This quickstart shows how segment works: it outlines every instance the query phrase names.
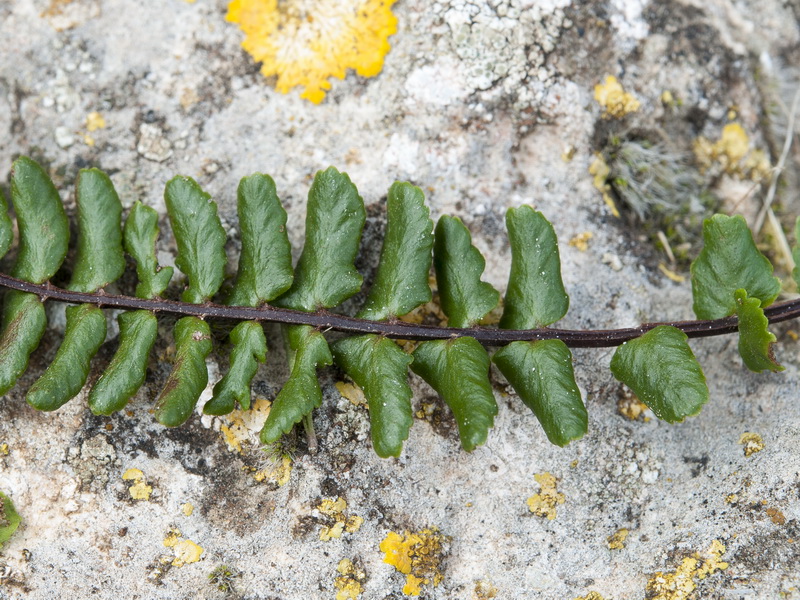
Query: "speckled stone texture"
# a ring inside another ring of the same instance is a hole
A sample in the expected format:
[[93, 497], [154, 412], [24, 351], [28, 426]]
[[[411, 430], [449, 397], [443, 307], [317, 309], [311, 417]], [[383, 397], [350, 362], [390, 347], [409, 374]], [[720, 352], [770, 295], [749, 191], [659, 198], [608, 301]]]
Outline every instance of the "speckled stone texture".
[[[164, 429], [150, 415], [153, 399], [170, 368], [171, 320], [163, 319], [147, 383], [126, 411], [109, 418], [93, 417], [80, 396], [55, 413], [36, 413], [24, 401], [24, 391], [54, 355], [63, 330], [63, 307], [48, 306], [51, 326], [20, 385], [0, 402], [0, 489], [12, 497], [25, 523], [0, 553], [0, 598], [282, 599], [335, 598], [339, 561], [349, 558], [363, 570], [360, 599], [400, 599], [406, 577], [384, 562], [378, 546], [388, 533], [436, 527], [445, 537], [439, 586], [423, 585], [422, 598], [458, 600], [612, 598], [800, 598], [800, 379], [796, 323], [774, 326], [785, 373], [756, 375], [744, 370], [732, 335], [691, 343], [710, 381], [711, 399], [700, 415], [673, 427], [644, 414], [632, 421], [617, 407], [626, 394], [607, 369], [612, 350], [575, 350], [575, 370], [590, 416], [589, 434], [563, 449], [549, 445], [537, 422], [494, 369], [491, 376], [500, 411], [486, 445], [469, 454], [461, 451], [450, 411], [418, 377], [411, 376], [417, 417], [401, 458], [380, 460], [370, 448], [367, 410], [342, 397], [335, 368], [321, 372], [324, 405], [313, 415], [320, 452], [309, 454], [302, 432], [287, 443], [294, 460], [286, 483], [255, 443], [251, 421], [194, 416], [179, 429]], [[72, 188], [78, 169], [94, 165], [110, 173], [126, 208], [139, 199], [164, 214], [163, 185], [176, 172], [194, 177], [218, 201], [233, 264], [237, 249], [235, 195], [238, 179], [257, 170], [272, 174], [289, 215], [288, 227], [296, 255], [302, 246], [305, 198], [313, 173], [332, 164], [348, 172], [367, 204], [368, 219], [358, 267], [370, 282], [384, 226], [386, 190], [394, 180], [409, 180], [424, 188], [433, 216], [461, 216], [487, 260], [485, 279], [504, 291], [511, 257], [503, 226], [505, 208], [529, 202], [549, 216], [559, 237], [570, 311], [560, 325], [570, 328], [627, 327], [643, 321], [692, 319], [690, 284], [669, 280], [657, 265], [668, 262], [646, 228], [625, 212], [616, 219], [595, 187], [588, 167], [612, 136], [668, 143], [689, 158], [698, 135], [715, 141], [731, 117], [745, 129], [752, 144], [776, 163], [786, 134], [786, 110], [800, 81], [800, 6], [796, 0], [500, 0], [399, 1], [394, 7], [400, 25], [380, 76], [337, 80], [320, 106], [275, 91], [240, 46], [242, 37], [221, 0], [134, 2], [123, 0], [4, 0], [0, 7], [0, 186], [8, 197], [8, 175], [13, 158], [27, 153], [48, 167], [70, 211], [75, 209]], [[719, 172], [706, 182], [726, 209], [755, 215], [768, 186]], [[256, 397], [272, 400], [288, 374], [279, 329], [269, 325], [270, 355], [253, 383]], [[610, 74], [641, 102], [639, 110], [620, 121], [604, 118], [592, 90]], [[776, 210], [788, 227], [799, 211], [797, 147], [787, 158], [786, 182], [777, 189]], [[534, 475], [552, 473], [562, 499], [552, 520], [531, 512], [526, 501], [543, 490]], [[324, 542], [319, 533], [337, 521], [319, 506], [341, 496], [346, 515], [364, 518], [358, 529]], [[701, 580], [714, 540], [725, 547], [720, 565]], [[175, 243], [165, 234], [158, 248], [162, 263], [174, 262]], [[95, 379], [115, 348], [111, 338], [93, 364]], [[209, 361], [212, 382], [228, 366], [223, 351]], [[197, 563], [186, 560], [187, 539], [205, 550]], [[209, 576], [224, 564], [233, 575], [226, 584]], [[743, 432], [759, 433], [764, 446], [758, 443], [739, 444]], [[591, 232], [585, 252], [568, 241]], [[101, 114], [105, 128], [86, 125], [93, 112]], [[622, 548], [607, 538], [627, 528]], [[139, 468], [144, 481], [122, 475]], [[671, 268], [686, 277], [686, 265]]]

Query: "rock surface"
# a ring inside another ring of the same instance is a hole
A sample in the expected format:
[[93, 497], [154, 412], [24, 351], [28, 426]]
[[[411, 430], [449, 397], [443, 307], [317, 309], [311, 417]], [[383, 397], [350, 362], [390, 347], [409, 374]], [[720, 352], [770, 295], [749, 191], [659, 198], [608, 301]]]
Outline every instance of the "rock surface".
[[[419, 378], [412, 376], [417, 417], [401, 458], [380, 460], [370, 448], [367, 409], [342, 397], [335, 369], [322, 372], [324, 404], [313, 417], [321, 450], [311, 455], [302, 438], [289, 442], [288, 459], [274, 463], [253, 442], [259, 416], [195, 417], [178, 430], [159, 427], [148, 411], [169, 369], [169, 322], [164, 320], [147, 385], [125, 412], [109, 418], [93, 417], [81, 395], [56, 413], [36, 413], [24, 401], [24, 391], [53, 356], [61, 336], [52, 326], [21, 383], [0, 404], [0, 489], [13, 499], [24, 524], [0, 553], [0, 598], [331, 598], [354, 589], [365, 599], [401, 598], [406, 577], [384, 561], [379, 546], [389, 533], [439, 528], [441, 583], [422, 585], [422, 597], [470, 599], [661, 598], [800, 598], [800, 416], [797, 324], [774, 326], [785, 373], [758, 376], [743, 369], [733, 336], [692, 342], [712, 390], [702, 414], [674, 427], [641, 413], [608, 371], [611, 350], [575, 350], [575, 369], [590, 415], [589, 435], [564, 449], [549, 445], [538, 424], [495, 370], [491, 376], [501, 410], [487, 444], [468, 455], [461, 450], [449, 410]], [[305, 195], [314, 172], [333, 164], [348, 172], [369, 207], [361, 268], [369, 281], [382, 231], [386, 189], [396, 179], [423, 186], [434, 215], [461, 216], [487, 260], [485, 279], [504, 291], [510, 256], [503, 223], [505, 208], [530, 202], [550, 218], [561, 241], [564, 281], [572, 302], [563, 327], [596, 329], [692, 318], [689, 281], [672, 282], [658, 264], [686, 277], [686, 263], [673, 266], [652, 240], [653, 230], [634, 219], [619, 187], [606, 192], [623, 215], [615, 218], [588, 170], [598, 151], [608, 159], [615, 139], [668, 148], [729, 211], [743, 212], [753, 222], [767, 193], [768, 179], [753, 183], [754, 166], [730, 169], [715, 156], [704, 174], [693, 167], [692, 148], [701, 136], [714, 143], [731, 121], [741, 125], [751, 149], [761, 149], [773, 165], [780, 157], [800, 62], [800, 4], [775, 0], [511, 0], [402, 1], [394, 7], [400, 26], [378, 77], [337, 79], [320, 105], [276, 92], [240, 46], [242, 37], [221, 0], [130, 2], [123, 0], [5, 0], [0, 11], [0, 173], [7, 174], [14, 158], [27, 153], [48, 166], [69, 209], [75, 207], [71, 187], [79, 168], [96, 165], [110, 173], [126, 208], [139, 199], [164, 214], [163, 185], [176, 172], [194, 177], [215, 198], [236, 255], [235, 189], [239, 178], [256, 171], [270, 173], [278, 183], [296, 253], [302, 245]], [[273, 399], [287, 373], [277, 328], [269, 327], [271, 353], [254, 386], [256, 398]], [[640, 106], [615, 119], [594, 100], [594, 87], [613, 75]], [[775, 202], [789, 227], [797, 212], [798, 151], [794, 148]], [[174, 261], [174, 245], [166, 234], [159, 249], [162, 262]], [[210, 361], [212, 382], [228, 361], [221, 353]], [[114, 349], [110, 342], [95, 361], [94, 378]], [[680, 241], [698, 250], [697, 232]], [[58, 324], [60, 307], [50, 306], [50, 320]]]

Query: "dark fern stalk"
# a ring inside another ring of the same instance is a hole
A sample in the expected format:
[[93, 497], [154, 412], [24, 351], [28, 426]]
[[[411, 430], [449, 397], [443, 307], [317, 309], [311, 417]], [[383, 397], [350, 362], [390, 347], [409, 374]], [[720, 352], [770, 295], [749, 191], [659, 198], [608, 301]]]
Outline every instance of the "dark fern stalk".
[[[588, 416], [575, 380], [569, 347], [617, 347], [610, 370], [664, 421], [677, 422], [698, 413], [709, 396], [705, 377], [686, 339], [736, 332], [745, 366], [756, 372], [783, 370], [775, 359], [768, 324], [800, 316], [800, 300], [772, 305], [781, 288], [770, 263], [757, 249], [743, 218], [717, 215], [704, 223], [704, 249], [692, 266], [694, 309], [700, 321], [644, 324], [634, 328], [600, 331], [551, 328], [566, 314], [570, 301], [562, 283], [556, 233], [542, 214], [524, 205], [506, 215], [513, 260], [499, 328], [479, 326], [480, 320], [499, 303], [499, 293], [480, 279], [485, 263], [459, 218], [442, 216], [434, 229], [421, 190], [403, 182], [390, 187], [387, 203], [387, 229], [376, 278], [365, 303], [355, 318], [329, 312], [361, 289], [362, 279], [354, 264], [365, 219], [364, 203], [347, 175], [330, 168], [317, 174], [309, 194], [305, 246], [293, 270], [285, 215], [271, 178], [260, 173], [243, 179], [237, 194], [242, 247], [236, 279], [223, 304], [212, 302], [223, 282], [225, 237], [214, 202], [191, 178], [175, 177], [166, 186], [165, 201], [178, 248], [177, 265], [187, 277], [181, 302], [162, 299], [173, 269], [159, 267], [155, 257], [158, 218], [155, 211], [137, 202], [122, 225], [120, 201], [108, 177], [96, 169], [81, 171], [77, 183], [78, 225], [77, 252], [68, 289], [53, 288], [49, 281], [65, 259], [70, 229], [56, 189], [39, 165], [23, 157], [12, 168], [12, 196], [19, 232], [15, 262], [8, 275], [0, 273], [0, 287], [5, 288], [0, 335], [0, 394], [9, 391], [23, 372], [47, 325], [42, 302], [50, 299], [78, 305], [69, 308], [65, 337], [52, 364], [26, 394], [31, 406], [53, 411], [75, 396], [85, 384], [91, 359], [105, 339], [105, 308], [121, 309], [119, 345], [112, 360], [87, 394], [92, 412], [107, 415], [122, 409], [144, 382], [148, 359], [157, 335], [156, 313], [180, 315], [174, 329], [176, 352], [172, 371], [156, 400], [155, 416], [163, 425], [176, 426], [188, 420], [209, 380], [205, 360], [214, 346], [207, 319], [220, 318], [239, 322], [230, 332], [230, 369], [215, 385], [203, 412], [219, 415], [250, 406], [250, 384], [268, 351], [261, 322], [270, 321], [287, 325], [291, 356], [290, 377], [274, 400], [260, 439], [271, 443], [309, 417], [322, 400], [316, 369], [336, 363], [363, 389], [369, 405], [374, 450], [382, 457], [399, 456], [413, 420], [408, 368], [420, 375], [446, 400], [457, 422], [463, 447], [468, 451], [485, 442], [498, 410], [488, 375], [493, 361], [541, 423], [550, 441], [563, 446], [587, 432]], [[427, 277], [433, 263], [443, 312], [449, 319], [445, 328], [403, 322], [400, 317], [432, 299]], [[102, 289], [120, 277], [124, 268], [123, 249], [135, 260], [138, 280], [134, 296], [106, 294]], [[13, 244], [12, 225], [4, 202], [0, 203], [0, 259]], [[411, 355], [405, 352], [392, 338], [421, 341]], [[330, 328], [350, 335], [330, 346], [324, 334]], [[504, 346], [490, 357], [487, 347]]]

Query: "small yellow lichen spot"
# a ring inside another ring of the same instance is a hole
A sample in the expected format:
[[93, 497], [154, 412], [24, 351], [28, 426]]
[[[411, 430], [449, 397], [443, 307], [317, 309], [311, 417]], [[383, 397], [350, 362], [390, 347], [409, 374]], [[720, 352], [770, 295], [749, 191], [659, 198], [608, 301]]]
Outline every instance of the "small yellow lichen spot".
[[617, 410], [619, 414], [631, 420], [635, 420], [644, 414], [648, 407], [643, 403], [632, 393], [627, 393], [620, 396], [617, 403]]
[[727, 569], [729, 565], [720, 559], [726, 550], [724, 545], [718, 540], [714, 540], [708, 550], [702, 555], [696, 554], [692, 557], [686, 557], [675, 571], [670, 573], [658, 572], [651, 576], [646, 585], [646, 595], [649, 600], [686, 600], [691, 597], [696, 588], [696, 582], [717, 571]]
[[762, 438], [758, 433], [750, 432], [745, 432], [741, 434], [738, 443], [744, 446], [744, 455], [748, 457], [755, 453], [762, 451], [765, 447], [765, 444]]
[[144, 475], [141, 470], [134, 468], [129, 468], [122, 476], [123, 480], [135, 482], [129, 488], [129, 492], [132, 498], [136, 500], [149, 500], [151, 494], [153, 490], [152, 486], [147, 485], [145, 479]]
[[344, 522], [338, 521], [332, 527], [325, 526], [321, 529], [320, 534], [320, 541], [328, 541], [332, 539], [336, 539], [340, 538], [344, 530]]
[[771, 166], [768, 158], [762, 150], [756, 149], [751, 149], [749, 137], [743, 127], [737, 123], [730, 123], [724, 126], [720, 139], [715, 142], [710, 141], [704, 137], [698, 137], [692, 145], [696, 160], [701, 169], [705, 171], [716, 165], [728, 174], [740, 177], [747, 177], [757, 182], [771, 173]]
[[106, 127], [106, 122], [103, 116], [98, 112], [91, 112], [86, 116], [85, 124], [87, 131], [92, 132]]
[[355, 600], [363, 591], [363, 584], [366, 580], [366, 574], [364, 570], [358, 567], [349, 559], [342, 559], [337, 566], [337, 570], [341, 576], [335, 578], [334, 583], [337, 590], [336, 600]]
[[337, 589], [335, 600], [356, 600], [363, 590], [361, 583], [353, 579], [341, 577], [337, 577], [334, 582]]
[[593, 237], [593, 232], [586, 231], [576, 235], [568, 241], [568, 245], [577, 248], [581, 252], [585, 252], [588, 250], [589, 242]]
[[323, 513], [330, 516], [334, 516], [337, 513], [343, 512], [347, 507], [346, 501], [342, 497], [337, 497], [336, 500], [326, 498], [321, 501], [317, 508]]
[[474, 600], [490, 600], [495, 598], [498, 596], [499, 592], [489, 581], [479, 581], [475, 583], [474, 592]]
[[276, 89], [284, 94], [297, 85], [304, 87], [301, 97], [317, 104], [324, 99], [326, 91], [331, 88], [329, 77], [343, 79], [348, 69], [354, 69], [362, 77], [374, 77], [382, 69], [384, 57], [390, 49], [388, 37], [396, 32], [397, 21], [391, 10], [394, 0], [255, 0], [234, 0], [229, 3], [226, 20], [238, 24], [246, 36], [241, 46], [257, 61], [262, 63], [261, 73], [266, 77], [277, 76]]
[[786, 522], [786, 518], [784, 514], [779, 509], [775, 508], [767, 508], [766, 512], [772, 522], [777, 525], [784, 525]]
[[250, 410], [244, 411], [238, 409], [225, 416], [220, 417], [223, 422], [220, 426], [220, 431], [230, 451], [241, 454], [244, 450], [243, 444], [255, 446], [260, 444], [258, 436], [270, 412], [271, 402], [258, 396], [251, 404]]
[[595, 188], [601, 191], [605, 191], [610, 187], [607, 182], [610, 172], [610, 168], [601, 154], [597, 153], [589, 168], [589, 174], [593, 176], [593, 184]]
[[336, 500], [330, 499], [322, 499], [317, 508], [320, 512], [334, 520], [334, 524], [322, 528], [320, 532], [320, 540], [325, 541], [336, 538], [340, 538], [344, 532], [353, 533], [359, 530], [365, 519], [356, 515], [345, 515], [344, 511], [348, 507], [346, 502], [342, 497], [337, 497]]
[[732, 163], [737, 163], [743, 159], [747, 154], [749, 149], [749, 138], [743, 127], [737, 123], [731, 123], [724, 126], [721, 138], [714, 147], [719, 155], [724, 155]]
[[446, 539], [435, 527], [412, 533], [406, 532], [403, 536], [390, 531], [380, 545], [380, 549], [384, 554], [384, 562], [388, 563], [407, 576], [406, 583], [403, 589], [403, 594], [419, 595], [421, 584], [426, 584], [432, 583], [435, 587], [444, 579], [439, 569], [444, 553], [443, 545]]
[[231, 451], [241, 454], [242, 452], [241, 441], [240, 437], [234, 426], [230, 427], [226, 425], [220, 425], [220, 431], [223, 435], [226, 443]]
[[427, 582], [425, 579], [417, 577], [412, 574], [408, 574], [406, 579], [406, 583], [402, 589], [403, 594], [408, 595], [416, 596], [420, 595], [421, 591], [420, 585]]
[[336, 388], [342, 396], [356, 406], [367, 406], [367, 401], [362, 390], [357, 386], [355, 384], [343, 382], [336, 382]]
[[362, 525], [365, 520], [361, 517], [356, 515], [352, 515], [347, 518], [344, 528], [346, 532], [350, 533], [354, 533], [358, 531]]
[[738, 502], [739, 498], [737, 494], [733, 493], [734, 494], [730, 494], [725, 497], [725, 502], [731, 504], [735, 504]]
[[410, 535], [408, 540], [404, 536], [390, 531], [381, 543], [379, 547], [380, 551], [384, 553], [384, 562], [393, 566], [400, 572], [408, 575], [411, 571], [411, 565], [410, 548], [414, 542]]
[[575, 598], [575, 600], [605, 600], [603, 596], [597, 592], [595, 591], [590, 591], [586, 596], [582, 597]]
[[172, 565], [179, 567], [188, 564], [194, 563], [199, 561], [204, 551], [204, 549], [195, 543], [189, 540], [183, 540], [176, 543], [173, 548], [175, 555]]
[[163, 540], [163, 545], [166, 547], [175, 547], [181, 537], [181, 533], [179, 529], [175, 528], [171, 528]]
[[287, 455], [283, 455], [280, 459], [273, 461], [273, 466], [268, 468], [258, 470], [253, 476], [256, 481], [263, 482], [269, 480], [274, 481], [280, 488], [289, 482], [292, 470], [292, 458]]
[[608, 548], [614, 550], [620, 550], [625, 548], [624, 543], [629, 533], [629, 531], [625, 528], [620, 528], [613, 534], [607, 538]]
[[619, 119], [629, 114], [637, 111], [640, 107], [640, 102], [631, 94], [625, 91], [615, 76], [607, 76], [604, 83], [595, 85], [594, 90], [594, 98], [604, 110], [604, 117], [611, 117]]
[[611, 187], [608, 183], [608, 179], [610, 172], [610, 168], [601, 154], [598, 153], [589, 167], [589, 174], [593, 176], [593, 184], [595, 188], [602, 192], [604, 202], [608, 207], [613, 216], [619, 218], [620, 214], [613, 199], [610, 194]]
[[546, 471], [545, 473], [535, 474], [534, 478], [541, 488], [540, 492], [527, 499], [527, 504], [530, 511], [538, 516], [546, 517], [549, 520], [553, 520], [557, 517], [556, 505], [565, 503], [565, 496], [557, 491], [556, 484], [556, 477]]
[[183, 511], [184, 516], [188, 517], [192, 515], [193, 513], [194, 507], [191, 503], [187, 502], [188, 503], [184, 503], [181, 507], [182, 513]]
[[0, 456], [8, 456], [9, 454], [9, 447], [7, 443], [2, 443], [4, 444], [0, 444]]

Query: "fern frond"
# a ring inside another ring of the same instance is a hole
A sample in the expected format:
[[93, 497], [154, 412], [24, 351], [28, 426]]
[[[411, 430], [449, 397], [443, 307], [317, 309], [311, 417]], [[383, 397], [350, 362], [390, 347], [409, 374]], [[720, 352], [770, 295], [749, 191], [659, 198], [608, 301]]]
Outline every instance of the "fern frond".
[[[0, 286], [5, 288], [0, 335], [0, 393], [6, 394], [22, 375], [46, 328], [44, 300], [68, 301], [66, 333], [53, 361], [27, 392], [28, 403], [42, 410], [56, 410], [80, 392], [90, 371], [90, 362], [106, 337], [105, 307], [128, 310], [119, 315], [120, 333], [116, 353], [88, 394], [88, 405], [95, 414], [108, 415], [123, 408], [142, 386], [158, 329], [156, 312], [181, 316], [174, 328], [175, 364], [154, 404], [156, 420], [171, 428], [187, 421], [208, 383], [206, 360], [214, 348], [208, 318], [239, 321], [230, 333], [231, 367], [216, 384], [204, 412], [217, 415], [250, 407], [250, 385], [268, 351], [262, 321], [286, 324], [292, 361], [289, 379], [274, 399], [260, 439], [273, 443], [321, 404], [323, 397], [316, 371], [335, 362], [361, 387], [368, 401], [374, 449], [382, 457], [399, 456], [413, 420], [408, 370], [416, 372], [442, 396], [456, 419], [463, 448], [469, 451], [486, 441], [498, 410], [489, 375], [491, 359], [538, 419], [551, 443], [563, 446], [587, 432], [588, 416], [576, 383], [569, 347], [618, 347], [611, 362], [612, 374], [634, 391], [661, 419], [673, 423], [698, 413], [710, 396], [703, 373], [687, 338], [740, 332], [739, 350], [747, 366], [757, 371], [782, 369], [773, 356], [774, 338], [767, 325], [800, 316], [800, 300], [773, 304], [781, 287], [768, 260], [757, 249], [742, 218], [718, 215], [704, 223], [705, 247], [691, 268], [695, 313], [710, 320], [644, 324], [633, 328], [602, 331], [569, 330], [547, 327], [563, 317], [570, 303], [562, 282], [556, 232], [542, 214], [526, 206], [510, 210], [506, 218], [513, 258], [500, 329], [477, 324], [499, 303], [499, 293], [481, 278], [486, 263], [461, 220], [443, 215], [434, 230], [421, 190], [401, 182], [390, 187], [387, 203], [388, 224], [376, 278], [357, 317], [328, 312], [361, 290], [362, 278], [354, 266], [366, 215], [363, 202], [349, 176], [332, 168], [318, 173], [309, 192], [305, 245], [293, 270], [285, 214], [271, 177], [259, 173], [242, 179], [237, 194], [242, 247], [237, 276], [224, 303], [214, 302], [223, 282], [226, 237], [215, 204], [193, 179], [176, 176], [165, 185], [167, 211], [178, 248], [176, 264], [187, 277], [180, 302], [161, 298], [174, 272], [157, 264], [158, 214], [137, 201], [121, 228], [122, 205], [108, 177], [96, 169], [82, 170], [77, 181], [78, 241], [68, 289], [58, 289], [48, 282], [61, 267], [69, 243], [69, 227], [57, 191], [44, 170], [28, 157], [14, 162], [11, 187], [19, 237], [11, 275], [0, 274]], [[433, 263], [447, 328], [399, 321], [399, 317], [432, 299], [427, 275]], [[107, 294], [101, 289], [120, 278], [124, 269], [123, 248], [135, 260], [138, 279], [134, 296]], [[4, 202], [0, 202], [0, 258], [12, 246], [14, 229]], [[423, 341], [410, 355], [389, 338]], [[325, 333], [331, 328], [346, 335], [329, 345]], [[505, 346], [490, 358], [487, 348]]]

